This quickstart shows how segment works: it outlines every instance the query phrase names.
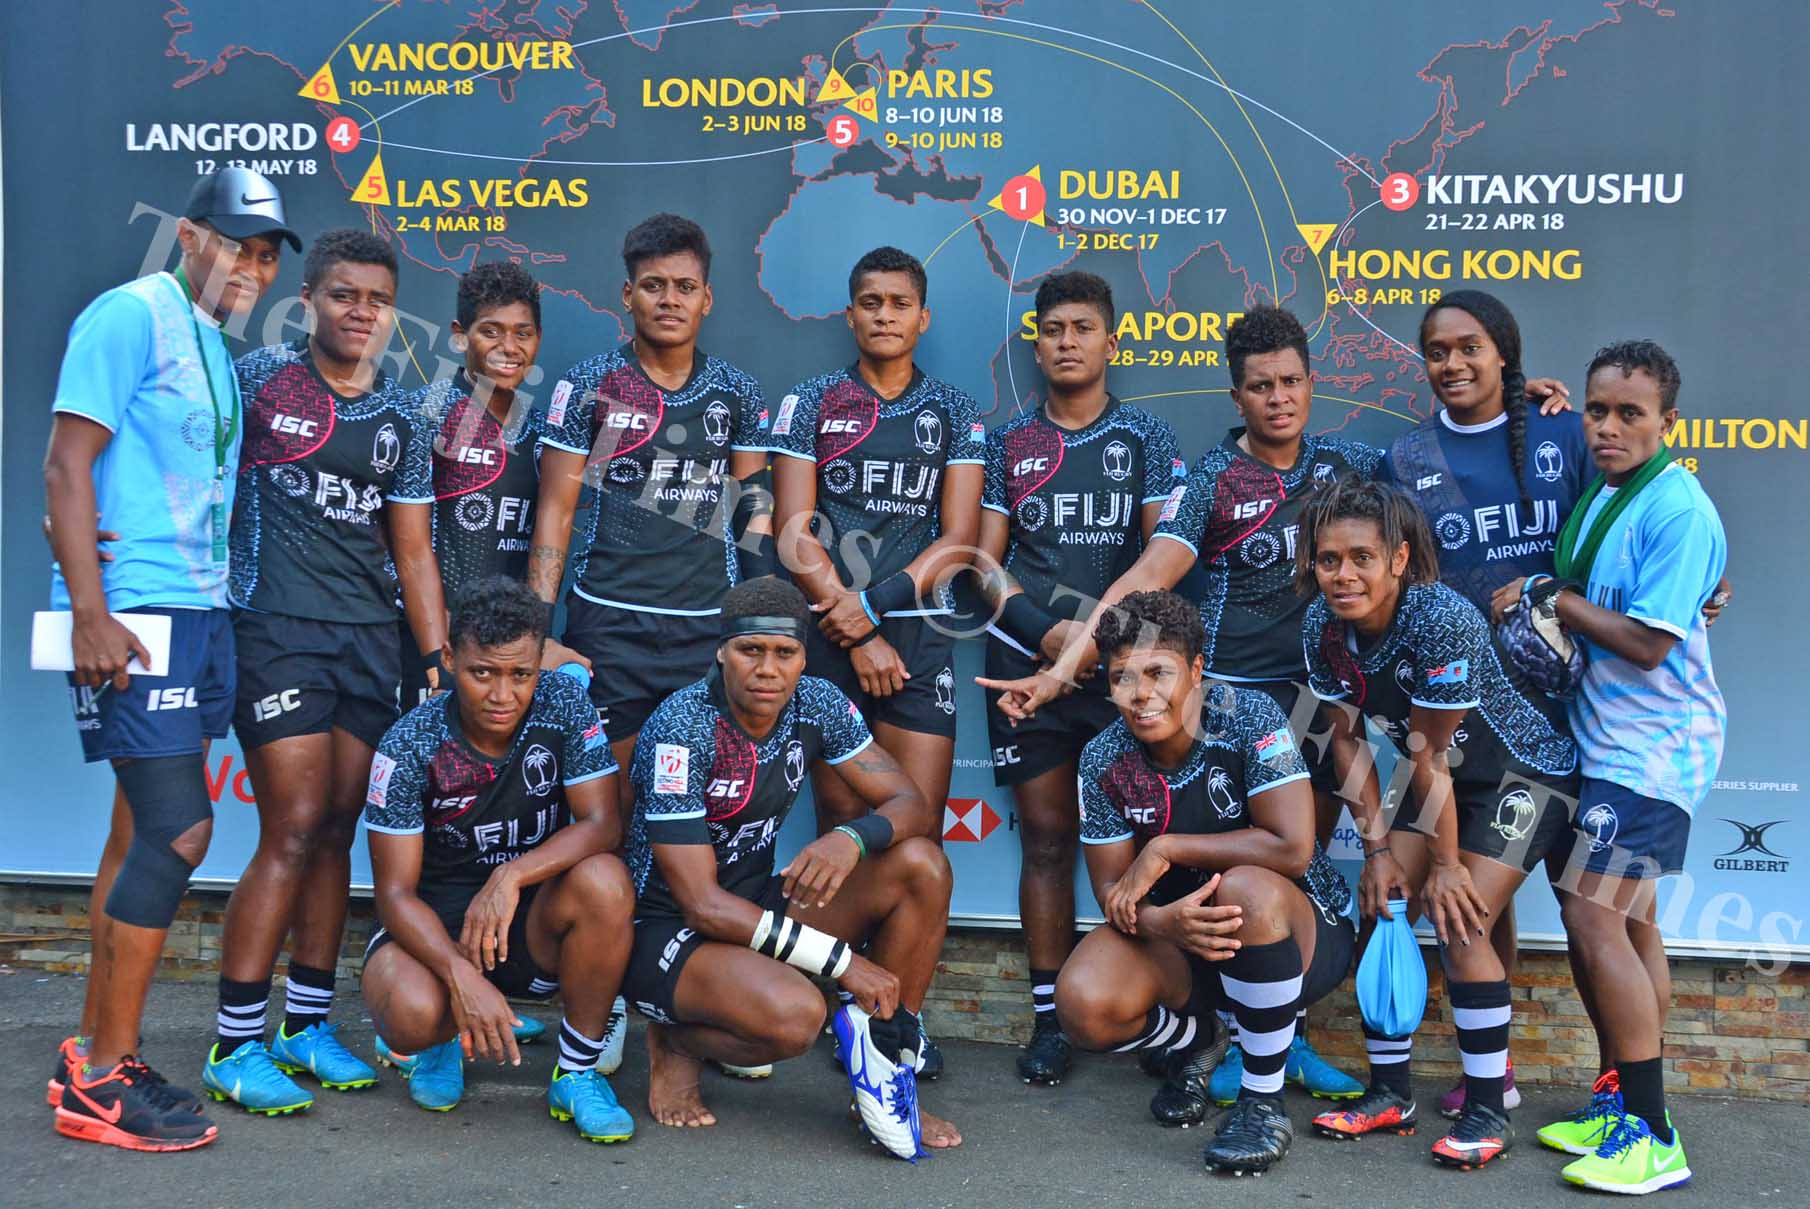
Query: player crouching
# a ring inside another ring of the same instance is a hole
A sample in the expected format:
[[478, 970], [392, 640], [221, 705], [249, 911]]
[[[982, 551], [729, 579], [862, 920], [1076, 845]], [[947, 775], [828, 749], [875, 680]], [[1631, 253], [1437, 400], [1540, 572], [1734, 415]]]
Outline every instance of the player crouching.
[[442, 661], [453, 690], [415, 707], [389, 730], [374, 757], [365, 811], [380, 924], [366, 952], [362, 990], [379, 1033], [397, 1049], [416, 1055], [408, 1073], [411, 1098], [424, 1109], [450, 1111], [462, 1098], [466, 1055], [520, 1063], [507, 996], [547, 997], [564, 986], [559, 1058], [548, 1091], [549, 1112], [594, 1142], [623, 1141], [635, 1126], [596, 1067], [631, 942], [632, 887], [623, 864], [610, 852], [620, 841], [616, 763], [584, 688], [565, 674], [539, 671], [547, 610], [527, 586], [494, 576], [469, 585], [455, 602]]
[[[1314, 839], [1315, 807], [1309, 773], [1277, 704], [1262, 692], [1203, 680], [1202, 622], [1194, 606], [1172, 591], [1129, 594], [1102, 616], [1094, 633], [1120, 719], [1085, 746], [1079, 766], [1082, 839], [1089, 875], [1109, 926], [1094, 929], [1077, 947], [1056, 980], [1056, 1008], [1065, 1032], [1084, 1048], [1121, 1052], [1168, 1048], [1173, 1069], [1214, 1048], [1214, 1008], [1230, 1007], [1239, 1027], [1244, 1056], [1239, 1095], [1202, 1156], [1209, 1171], [1260, 1174], [1283, 1159], [1294, 1137], [1282, 1094], [1298, 1011], [1335, 990], [1351, 967], [1356, 939], [1348, 887]], [[1192, 1093], [1203, 1102], [1206, 1089], [1196, 1079]]]
[[[930, 814], [916, 785], [871, 735], [859, 710], [829, 681], [802, 675], [811, 616], [803, 595], [789, 583], [764, 577], [739, 584], [724, 597], [715, 670], [665, 699], [641, 730], [631, 770], [637, 804], [628, 847], [638, 894], [634, 946], [624, 993], [649, 1019], [650, 1111], [663, 1125], [706, 1126], [716, 1122], [699, 1093], [703, 1061], [747, 1067], [798, 1056], [811, 1048], [824, 1023], [826, 1004], [810, 977], [832, 978], [856, 1000], [839, 1011], [835, 1025], [862, 1121], [875, 1140], [902, 1159], [961, 1143], [954, 1125], [918, 1110], [915, 1078], [920, 1036], [916, 1017], [944, 939], [952, 880], [948, 861], [924, 832]], [[775, 875], [774, 841], [812, 768], [829, 766], [869, 812], [817, 839]], [[866, 940], [869, 958], [853, 951]]]

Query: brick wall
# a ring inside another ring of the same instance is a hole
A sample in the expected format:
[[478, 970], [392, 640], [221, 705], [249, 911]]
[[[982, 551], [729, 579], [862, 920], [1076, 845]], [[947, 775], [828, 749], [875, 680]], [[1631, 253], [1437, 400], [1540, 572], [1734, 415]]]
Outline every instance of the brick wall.
[[[1732, 962], [1673, 960], [1674, 1000], [1666, 1035], [1666, 1083], [1674, 1088], [1810, 1103], [1810, 965], [1795, 965], [1775, 977]], [[937, 1036], [1016, 1044], [1027, 1038], [1031, 1019], [1025, 958], [1015, 935], [992, 930], [951, 933], [925, 1006], [928, 1027]], [[1511, 1049], [1519, 1081], [1586, 1086], [1596, 1072], [1596, 1043], [1562, 954], [1528, 953], [1515, 977]], [[87, 891], [73, 887], [0, 885], [0, 963], [81, 974], [87, 965]], [[163, 968], [167, 978], [211, 978], [215, 972], [225, 899], [217, 894], [193, 894], [186, 901], [171, 933]], [[1355, 999], [1349, 982], [1309, 1014], [1314, 1044], [1324, 1055], [1354, 1073], [1365, 1067]], [[1457, 1055], [1440, 973], [1433, 969], [1428, 1012], [1418, 1038], [1416, 1069], [1437, 1082], [1458, 1076]], [[342, 977], [353, 980], [372, 924], [370, 901], [355, 899], [340, 967]]]

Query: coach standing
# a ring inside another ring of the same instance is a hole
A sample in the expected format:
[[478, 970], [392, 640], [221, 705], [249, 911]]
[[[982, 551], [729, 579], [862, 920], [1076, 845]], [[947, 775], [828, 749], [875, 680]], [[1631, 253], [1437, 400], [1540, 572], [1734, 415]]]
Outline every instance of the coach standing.
[[[234, 649], [227, 607], [227, 529], [240, 446], [241, 399], [220, 323], [249, 309], [276, 278], [283, 242], [300, 251], [275, 186], [256, 171], [226, 167], [198, 180], [179, 225], [180, 265], [109, 290], [88, 306], [73, 325], [59, 377], [45, 478], [53, 547], [52, 607], [73, 612], [71, 696], [86, 761], [110, 760], [117, 777], [112, 830], [96, 881], [92, 963], [80, 1034], [62, 1042], [49, 1088], [60, 1134], [141, 1151], [189, 1149], [217, 1136], [192, 1093], [170, 1086], [137, 1057], [141, 1011], [166, 935], [193, 869], [205, 855], [213, 824], [203, 765], [209, 739], [226, 734], [233, 701]], [[134, 680], [131, 661], [152, 662], [141, 641], [116, 616], [122, 613], [164, 615], [172, 621], [168, 666]], [[97, 553], [97, 517], [119, 532], [105, 567]]]

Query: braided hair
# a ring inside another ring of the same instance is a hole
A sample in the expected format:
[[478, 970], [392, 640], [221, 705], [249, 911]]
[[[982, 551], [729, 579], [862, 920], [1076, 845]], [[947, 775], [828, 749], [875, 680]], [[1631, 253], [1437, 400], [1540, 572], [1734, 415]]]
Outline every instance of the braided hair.
[[1439, 310], [1450, 308], [1462, 310], [1481, 324], [1503, 360], [1502, 381], [1502, 398], [1507, 424], [1511, 463], [1522, 506], [1530, 511], [1532, 506], [1526, 485], [1526, 431], [1528, 419], [1520, 331], [1515, 318], [1505, 304], [1489, 293], [1476, 290], [1459, 290], [1444, 295], [1424, 313], [1421, 326], [1423, 352], [1428, 322]]

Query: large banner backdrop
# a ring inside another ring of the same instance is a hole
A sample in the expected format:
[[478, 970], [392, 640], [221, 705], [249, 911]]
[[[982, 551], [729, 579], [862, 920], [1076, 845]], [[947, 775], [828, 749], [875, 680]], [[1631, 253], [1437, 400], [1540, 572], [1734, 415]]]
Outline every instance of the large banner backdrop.
[[[706, 347], [756, 374], [774, 402], [796, 381], [853, 359], [843, 319], [847, 267], [872, 245], [896, 243], [927, 262], [933, 323], [918, 352], [926, 368], [973, 393], [990, 425], [1037, 400], [1025, 317], [1042, 278], [1078, 266], [1111, 280], [1123, 315], [1112, 389], [1171, 420], [1192, 460], [1232, 423], [1222, 337], [1232, 318], [1264, 298], [1290, 305], [1310, 329], [1317, 373], [1313, 426], [1385, 444], [1433, 406], [1415, 340], [1420, 311], [1443, 291], [1469, 286], [1497, 292], [1520, 317], [1529, 374], [1560, 376], [1578, 392], [1590, 352], [1615, 337], [1652, 336], [1677, 354], [1685, 379], [1674, 449], [1717, 500], [1728, 528], [1735, 602], [1712, 636], [1731, 724], [1719, 781], [1696, 815], [1687, 873], [1661, 893], [1661, 924], [1679, 948], [1810, 953], [1801, 882], [1810, 868], [1809, 755], [1800, 690], [1810, 679], [1805, 613], [1810, 426], [1795, 369], [1810, 325], [1810, 159], [1809, 8], [1799, 0], [1370, 0], [1205, 4], [1189, 0], [947, 0], [931, 5], [800, 0], [507, 0], [479, 5], [426, 0], [140, 0], [8, 7], [0, 18], [0, 132], [4, 153], [4, 749], [0, 873], [91, 877], [109, 816], [110, 774], [82, 765], [62, 677], [28, 670], [29, 617], [49, 599], [40, 470], [58, 361], [70, 320], [100, 290], [171, 263], [174, 220], [197, 173], [235, 162], [270, 174], [303, 235], [354, 223], [381, 232], [401, 257], [400, 320], [387, 365], [407, 387], [449, 372], [454, 276], [482, 259], [517, 258], [545, 283], [545, 345], [530, 389], [544, 395], [567, 364], [625, 339], [620, 238], [633, 221], [666, 208], [702, 221], [716, 249]], [[957, 873], [954, 913], [967, 922], [1015, 921], [1018, 846], [1010, 795], [993, 787], [974, 641], [957, 668], [961, 738], [944, 833]], [[220, 824], [202, 878], [236, 878], [257, 825], [241, 753], [230, 739], [209, 760]], [[236, 351], [300, 334], [299, 257], [288, 257], [277, 285], [233, 338]], [[1522, 895], [1522, 928], [1532, 939], [1560, 932], [1552, 894], [1535, 880]], [[1488, 534], [1506, 522], [1488, 509], [1441, 522]], [[786, 832], [794, 843], [810, 830], [805, 807]]]

